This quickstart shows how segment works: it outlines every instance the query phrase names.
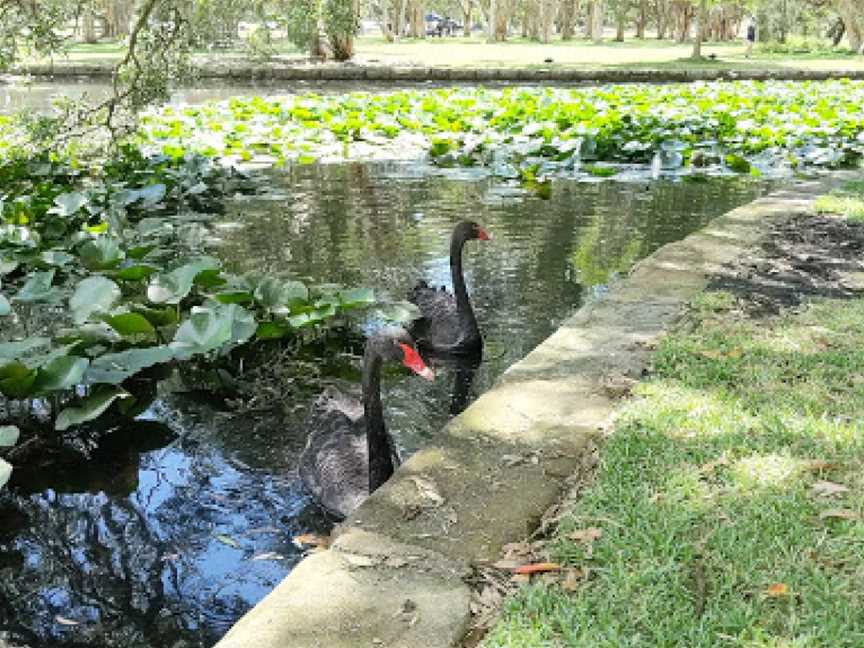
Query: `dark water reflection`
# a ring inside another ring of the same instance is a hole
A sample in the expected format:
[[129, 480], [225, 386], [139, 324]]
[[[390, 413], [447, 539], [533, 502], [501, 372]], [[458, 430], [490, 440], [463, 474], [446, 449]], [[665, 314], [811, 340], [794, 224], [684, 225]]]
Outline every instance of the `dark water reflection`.
[[[15, 472], [13, 485], [0, 496], [0, 629], [34, 646], [209, 646], [217, 640], [236, 618], [268, 592], [301, 556], [291, 537], [303, 533], [327, 531], [328, 524], [300, 489], [293, 469], [305, 436], [302, 421], [308, 402], [323, 382], [344, 382], [345, 374], [357, 378], [358, 356], [349, 354], [320, 377], [311, 376], [312, 389], [301, 389], [278, 417], [254, 413], [237, 417], [165, 388], [140, 421], [103, 438], [89, 462], [55, 456], [49, 466]], [[678, 239], [714, 217], [761, 194], [767, 185], [739, 179], [715, 179], [710, 182], [555, 183], [551, 201], [541, 201], [467, 172], [435, 173], [416, 165], [355, 165], [295, 168], [273, 177], [269, 195], [239, 201], [217, 228], [218, 252], [236, 270], [293, 275], [310, 281], [372, 286], [385, 295], [400, 299], [419, 276], [449, 286], [447, 243], [453, 225], [467, 216], [481, 222], [495, 237], [491, 243], [469, 242], [466, 251], [467, 280], [486, 340], [486, 357], [468, 388], [454, 394], [454, 383], [465, 385], [466, 371], [443, 367], [432, 385], [395, 371], [384, 376], [384, 400], [390, 429], [406, 454], [423, 445], [457, 409], [490, 387], [503, 370], [531, 350], [588, 297], [665, 242]], [[370, 318], [364, 325], [368, 331], [381, 324]]]

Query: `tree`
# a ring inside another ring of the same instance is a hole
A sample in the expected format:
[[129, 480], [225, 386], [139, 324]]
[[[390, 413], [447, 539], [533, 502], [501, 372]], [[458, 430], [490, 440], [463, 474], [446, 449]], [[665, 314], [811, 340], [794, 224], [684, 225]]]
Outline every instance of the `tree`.
[[837, 0], [837, 10], [843, 20], [845, 27], [850, 49], [857, 52], [861, 52], [864, 45], [864, 10], [859, 3], [854, 0]]

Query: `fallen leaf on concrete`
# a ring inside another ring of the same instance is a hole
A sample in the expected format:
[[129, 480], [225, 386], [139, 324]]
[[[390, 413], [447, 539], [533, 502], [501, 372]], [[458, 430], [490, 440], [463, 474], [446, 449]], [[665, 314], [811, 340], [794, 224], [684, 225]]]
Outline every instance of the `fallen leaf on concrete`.
[[526, 556], [532, 553], [532, 544], [525, 542], [518, 542], [516, 543], [511, 543], [505, 544], [502, 548], [502, 554], [507, 557], [520, 556]]
[[781, 583], [775, 583], [766, 588], [765, 594], [769, 597], [774, 598], [778, 598], [782, 597], [787, 596], [789, 592], [787, 584]]
[[511, 559], [503, 559], [491, 564], [491, 566], [497, 569], [508, 570], [512, 571], [524, 564], [524, 561], [515, 560]]
[[55, 620], [58, 624], [69, 626], [75, 626], [80, 624], [80, 622], [60, 615], [55, 615]]
[[592, 542], [598, 539], [602, 536], [602, 529], [595, 527], [589, 527], [589, 528], [572, 532], [567, 536], [571, 539], [579, 542], [588, 543]]
[[545, 562], [543, 563], [534, 563], [520, 566], [514, 569], [514, 573], [519, 574], [531, 574], [555, 571], [561, 571], [561, 566], [557, 563]]
[[818, 481], [811, 486], [811, 494], [815, 496], [821, 496], [826, 497], [848, 492], [849, 488], [843, 485], [828, 481]]
[[329, 536], [325, 536], [314, 534], [302, 534], [292, 538], [293, 543], [300, 548], [307, 546], [313, 546], [319, 548], [326, 549], [330, 544], [331, 540]]
[[414, 476], [411, 479], [415, 484], [420, 494], [423, 498], [431, 500], [435, 506], [439, 506], [444, 503], [445, 499], [439, 493], [435, 484], [430, 480]]
[[820, 512], [820, 518], [828, 518], [855, 519], [859, 519], [860, 515], [856, 512], [848, 509], [831, 509]]

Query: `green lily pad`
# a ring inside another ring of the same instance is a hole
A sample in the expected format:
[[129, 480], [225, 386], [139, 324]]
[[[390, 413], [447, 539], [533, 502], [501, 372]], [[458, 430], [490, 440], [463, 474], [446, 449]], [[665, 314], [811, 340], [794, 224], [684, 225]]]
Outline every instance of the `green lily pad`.
[[79, 407], [66, 408], [59, 413], [55, 422], [55, 430], [63, 431], [73, 426], [96, 419], [100, 416], [118, 399], [131, 397], [129, 393], [119, 388], [111, 388], [98, 391], [82, 401]]

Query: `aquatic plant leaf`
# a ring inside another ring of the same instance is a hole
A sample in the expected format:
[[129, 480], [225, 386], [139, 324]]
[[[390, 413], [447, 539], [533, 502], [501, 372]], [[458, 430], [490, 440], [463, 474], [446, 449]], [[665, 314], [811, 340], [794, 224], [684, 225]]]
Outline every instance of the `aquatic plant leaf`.
[[35, 392], [59, 391], [69, 389], [82, 382], [82, 378], [90, 362], [87, 358], [65, 355], [56, 358], [39, 367], [33, 386]]
[[19, 261], [9, 258], [0, 256], [0, 276], [8, 274], [14, 271], [19, 265]]
[[142, 201], [142, 207], [146, 209], [154, 206], [164, 199], [166, 192], [166, 185], [162, 183], [157, 183], [134, 190], [134, 198], [133, 202], [138, 200]]
[[255, 335], [260, 339], [279, 339], [287, 336], [294, 329], [286, 322], [268, 321], [266, 322], [260, 322], [257, 327]]
[[391, 322], [401, 324], [407, 324], [421, 317], [422, 315], [418, 307], [412, 303], [405, 301], [396, 302], [381, 304], [375, 309], [374, 314], [381, 319], [387, 322]]
[[0, 488], [4, 487], [10, 478], [12, 471], [12, 466], [4, 460], [0, 458]]
[[44, 337], [32, 337], [19, 341], [0, 343], [0, 359], [17, 359], [32, 354], [33, 351], [43, 349], [51, 344], [50, 338]]
[[79, 424], [96, 419], [106, 411], [115, 400], [132, 396], [127, 391], [117, 388], [110, 388], [98, 391], [82, 401], [79, 407], [66, 408], [59, 413], [55, 422], [55, 430], [62, 431]]
[[152, 279], [148, 287], [147, 296], [150, 302], [158, 304], [164, 303], [177, 304], [190, 293], [195, 279], [199, 273], [209, 270], [218, 270], [221, 266], [217, 260], [210, 257], [203, 257], [192, 262], [186, 264], [168, 273], [158, 275]]
[[134, 349], [99, 356], [92, 361], [84, 376], [84, 384], [96, 384], [100, 383], [116, 385], [143, 370], [157, 364], [168, 362], [173, 359], [174, 353], [169, 347], [162, 346]]
[[159, 267], [149, 264], [134, 264], [118, 270], [112, 274], [113, 277], [125, 281], [141, 281], [148, 278], [152, 275], [159, 271]]
[[61, 267], [68, 265], [75, 260], [74, 256], [62, 250], [45, 250], [40, 255], [40, 259], [48, 265], [52, 266]]
[[114, 268], [118, 266], [125, 256], [118, 243], [115, 239], [107, 236], [88, 241], [81, 246], [79, 250], [79, 256], [83, 265], [88, 269], [92, 271], [105, 270]]
[[88, 196], [80, 192], [75, 191], [57, 195], [54, 200], [54, 206], [49, 211], [49, 213], [55, 213], [62, 217], [67, 217], [75, 214], [90, 201]]
[[204, 306], [193, 308], [190, 317], [180, 325], [170, 346], [178, 359], [187, 359], [195, 355], [218, 349], [227, 345], [232, 345], [247, 341], [256, 331], [257, 327], [253, 314], [236, 304], [221, 304], [214, 301]]
[[221, 292], [213, 294], [212, 298], [217, 301], [224, 304], [234, 303], [239, 304], [247, 304], [253, 302], [253, 295], [251, 291], [247, 290], [225, 290]]
[[154, 326], [142, 314], [131, 312], [108, 316], [103, 318], [105, 322], [124, 337], [155, 339], [156, 335]]
[[177, 310], [169, 306], [161, 308], [151, 308], [137, 304], [132, 306], [133, 310], [143, 316], [156, 328], [166, 326], [170, 326], [178, 322], [178, 317]]
[[287, 314], [298, 306], [307, 304], [309, 299], [309, 290], [302, 282], [290, 280], [282, 280], [277, 278], [267, 277], [256, 286], [254, 293], [255, 300], [270, 311], [279, 314]]
[[121, 297], [121, 291], [115, 282], [102, 276], [97, 275], [86, 278], [79, 283], [69, 301], [69, 306], [72, 313], [73, 320], [76, 324], [80, 324], [88, 320], [92, 314], [108, 312]]
[[47, 271], [31, 273], [27, 281], [13, 298], [16, 301], [24, 303], [43, 302], [48, 302], [58, 300], [62, 293], [57, 288], [53, 288], [52, 285], [56, 270], [52, 269]]
[[375, 299], [373, 290], [368, 288], [357, 288], [344, 291], [340, 291], [338, 295], [340, 301], [339, 306], [344, 309], [350, 309], [365, 306], [374, 303]]
[[0, 317], [4, 317], [10, 315], [12, 311], [10, 303], [4, 295], [0, 294]]
[[16, 361], [0, 365], [0, 392], [9, 397], [15, 399], [25, 398], [32, 395], [32, 386], [37, 373], [35, 369], [31, 369], [21, 363]]
[[13, 446], [17, 443], [20, 433], [19, 427], [12, 425], [4, 425], [0, 427], [0, 447], [9, 447]]

